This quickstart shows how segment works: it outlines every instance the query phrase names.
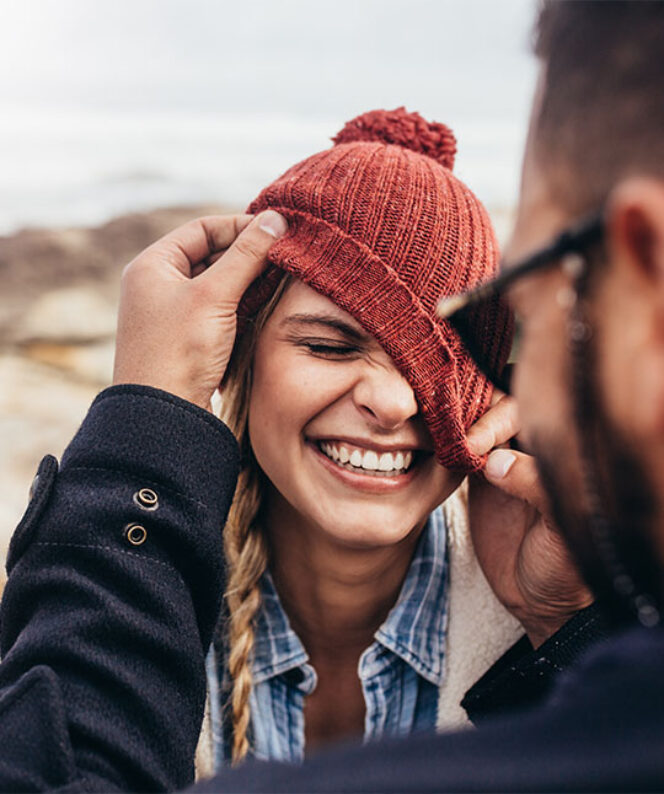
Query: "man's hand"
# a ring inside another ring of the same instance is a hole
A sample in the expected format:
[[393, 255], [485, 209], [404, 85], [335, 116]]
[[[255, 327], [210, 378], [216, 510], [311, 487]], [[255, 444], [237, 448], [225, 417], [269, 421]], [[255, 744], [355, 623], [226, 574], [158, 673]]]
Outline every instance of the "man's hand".
[[580, 577], [561, 536], [549, 517], [547, 498], [540, 483], [534, 459], [528, 455], [505, 448], [496, 449], [518, 433], [519, 427], [516, 404], [512, 398], [497, 395], [492, 407], [468, 432], [468, 442], [473, 451], [482, 456], [491, 450], [484, 472], [469, 479], [469, 517], [471, 534], [478, 559], [488, 581], [498, 598], [523, 625], [534, 647], [538, 647], [564, 624], [573, 614], [591, 603], [593, 599]]
[[204, 408], [209, 408], [211, 396], [223, 377], [234, 345], [237, 306], [247, 287], [264, 269], [269, 248], [288, 229], [285, 219], [276, 212], [267, 211], [257, 216], [209, 216], [185, 224], [147, 248], [125, 268], [122, 278], [113, 384], [132, 383], [155, 387], [172, 393]]

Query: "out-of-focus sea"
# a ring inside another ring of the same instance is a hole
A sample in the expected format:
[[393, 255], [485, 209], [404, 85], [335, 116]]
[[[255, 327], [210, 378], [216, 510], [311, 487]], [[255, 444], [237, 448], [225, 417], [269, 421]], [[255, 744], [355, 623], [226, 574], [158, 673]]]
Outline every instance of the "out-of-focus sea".
[[[110, 112], [75, 109], [61, 114], [57, 109], [10, 108], [0, 129], [0, 234], [8, 234], [23, 226], [95, 225], [121, 213], [164, 206], [215, 203], [239, 208], [245, 206], [262, 187], [296, 161], [331, 144], [329, 139], [342, 125], [344, 118], [313, 118], [293, 113], [218, 114], [197, 112]], [[523, 127], [512, 119], [492, 120], [490, 126], [481, 120], [459, 121], [454, 127], [460, 145], [455, 172], [467, 182], [492, 210], [504, 210], [514, 203]]]

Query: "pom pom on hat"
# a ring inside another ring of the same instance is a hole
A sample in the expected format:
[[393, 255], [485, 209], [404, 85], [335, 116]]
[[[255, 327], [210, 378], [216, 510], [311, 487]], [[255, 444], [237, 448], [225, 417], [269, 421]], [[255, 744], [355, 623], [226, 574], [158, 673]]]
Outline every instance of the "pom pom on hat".
[[404, 106], [391, 111], [373, 110], [361, 115], [350, 121], [343, 128], [332, 140], [336, 144], [366, 141], [381, 141], [388, 144], [398, 145], [430, 157], [449, 170], [453, 169], [456, 151], [456, 139], [451, 129], [442, 123], [426, 121], [419, 113], [406, 111]]

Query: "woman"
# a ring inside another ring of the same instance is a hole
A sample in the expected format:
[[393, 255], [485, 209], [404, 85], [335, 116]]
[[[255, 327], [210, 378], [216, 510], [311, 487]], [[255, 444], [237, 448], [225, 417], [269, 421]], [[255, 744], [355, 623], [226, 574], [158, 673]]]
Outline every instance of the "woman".
[[[272, 267], [247, 291], [239, 312], [242, 325], [224, 386], [222, 416], [240, 442], [245, 460], [225, 534], [229, 573], [226, 615], [208, 660], [211, 738], [215, 769], [247, 756], [295, 761], [322, 744], [345, 737], [395, 735], [460, 722], [459, 703], [465, 689], [517, 637], [518, 626], [496, 602], [470, 557], [461, 498], [450, 499], [467, 474], [482, 465], [466, 444], [466, 431], [487, 409], [492, 390], [467, 356], [453, 332], [434, 318], [435, 302], [492, 276], [498, 252], [487, 213], [472, 193], [451, 173], [456, 145], [450, 129], [401, 110], [373, 111], [350, 122], [335, 139], [335, 146], [293, 167], [261, 193], [249, 210], [275, 209], [288, 219], [289, 233], [271, 249]], [[488, 353], [504, 362], [509, 352], [511, 329], [506, 314], [491, 318], [486, 335]]]

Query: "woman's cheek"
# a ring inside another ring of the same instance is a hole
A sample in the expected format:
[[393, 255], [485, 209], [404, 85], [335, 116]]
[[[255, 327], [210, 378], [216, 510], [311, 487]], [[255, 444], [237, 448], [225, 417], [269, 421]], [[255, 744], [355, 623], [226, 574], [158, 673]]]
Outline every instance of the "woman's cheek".
[[301, 441], [302, 433], [308, 421], [322, 409], [320, 401], [315, 393], [325, 381], [324, 373], [296, 356], [275, 355], [263, 357], [255, 368], [249, 408], [249, 432], [253, 448], [259, 463], [263, 460], [263, 468], [276, 466], [283, 467], [287, 462], [289, 451]]

